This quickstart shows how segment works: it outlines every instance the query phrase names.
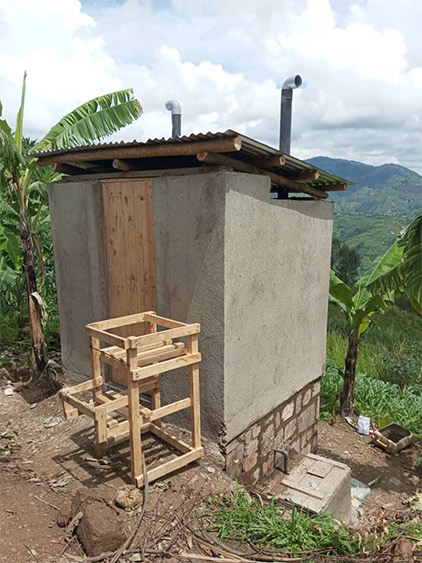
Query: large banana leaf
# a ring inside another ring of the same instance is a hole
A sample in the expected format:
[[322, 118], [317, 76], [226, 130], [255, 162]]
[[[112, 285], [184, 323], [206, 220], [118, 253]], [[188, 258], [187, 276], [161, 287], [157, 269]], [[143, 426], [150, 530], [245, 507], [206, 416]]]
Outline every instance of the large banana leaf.
[[420, 313], [422, 312], [422, 215], [419, 215], [403, 232], [396, 241], [379, 261], [374, 269], [365, 281], [366, 287], [373, 293], [386, 293], [393, 290], [404, 293], [407, 295], [413, 307]]
[[24, 108], [25, 104], [26, 86], [26, 80], [27, 74], [25, 70], [24, 74], [21, 95], [21, 102], [17, 117], [16, 124], [15, 139], [15, 143], [18, 148], [19, 152], [22, 153], [23, 129]]
[[352, 289], [339, 278], [334, 274], [336, 273], [331, 269], [330, 276], [330, 298], [335, 301], [340, 308], [346, 313], [349, 314], [354, 308], [353, 293]]
[[142, 112], [142, 108], [138, 100], [133, 99], [133, 89], [127, 89], [95, 98], [80, 106], [62, 118], [31, 151], [51, 150], [87, 144], [95, 140], [99, 140], [115, 132], [139, 118]]
[[10, 170], [14, 167], [17, 168], [20, 164], [25, 166], [25, 160], [14, 141], [13, 137], [9, 134], [2, 128], [0, 128], [0, 168], [6, 168]]

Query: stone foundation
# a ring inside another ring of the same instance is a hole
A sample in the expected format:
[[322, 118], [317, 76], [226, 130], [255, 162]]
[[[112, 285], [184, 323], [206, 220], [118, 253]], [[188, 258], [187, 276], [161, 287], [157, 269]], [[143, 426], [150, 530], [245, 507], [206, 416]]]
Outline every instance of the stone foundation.
[[280, 447], [288, 450], [291, 456], [301, 453], [315, 452], [317, 445], [317, 424], [319, 416], [320, 388], [320, 381], [318, 380], [306, 386], [267, 415], [263, 417], [234, 439], [225, 446], [226, 471], [231, 478], [237, 478], [246, 484], [254, 484], [274, 467], [274, 448]]

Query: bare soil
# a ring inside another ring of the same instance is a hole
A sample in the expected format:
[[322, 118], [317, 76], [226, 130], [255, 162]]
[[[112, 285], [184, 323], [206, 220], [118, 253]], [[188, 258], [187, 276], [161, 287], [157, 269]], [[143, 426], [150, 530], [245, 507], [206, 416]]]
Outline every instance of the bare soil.
[[[44, 399], [36, 390], [28, 390], [8, 396], [4, 392], [8, 382], [3, 378], [0, 385], [0, 562], [29, 563], [49, 563], [63, 561], [60, 553], [82, 557], [83, 550], [74, 536], [70, 543], [64, 529], [57, 526], [56, 520], [59, 508], [66, 502], [70, 503], [77, 489], [84, 485], [112, 501], [120, 488], [130, 482], [127, 466], [127, 450], [123, 444], [109, 451], [104, 462], [95, 459], [93, 448], [93, 430], [91, 421], [84, 417], [69, 421], [64, 420], [61, 405], [57, 394]], [[369, 439], [359, 435], [345, 423], [339, 422], [334, 427], [322, 421], [319, 433], [319, 454], [350, 464], [354, 477], [366, 483], [380, 477], [362, 508], [362, 517], [369, 517], [377, 506], [402, 507], [404, 502], [422, 485], [420, 468], [409, 468], [422, 453], [420, 447], [393, 457], [372, 446]], [[213, 444], [205, 442], [206, 456], [199, 462], [164, 479], [150, 485], [147, 511], [144, 525], [140, 532], [146, 538], [159, 533], [162, 522], [170, 522], [174, 514], [190, 503], [199, 501], [209, 495], [231, 490], [237, 485], [223, 472], [223, 459]]]

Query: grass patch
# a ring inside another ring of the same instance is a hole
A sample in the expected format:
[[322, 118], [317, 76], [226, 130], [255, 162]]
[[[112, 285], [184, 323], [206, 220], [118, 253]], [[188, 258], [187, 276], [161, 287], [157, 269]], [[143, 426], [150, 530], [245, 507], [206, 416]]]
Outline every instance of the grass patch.
[[[370, 418], [380, 426], [395, 422], [417, 435], [422, 435], [422, 396], [419, 390], [411, 386], [401, 389], [398, 385], [375, 379], [359, 372], [356, 377], [355, 392], [355, 404], [359, 413]], [[327, 361], [326, 375], [321, 380], [321, 392], [325, 404], [322, 410], [322, 418], [330, 417], [337, 409], [338, 405], [337, 392], [342, 386], [342, 379], [338, 373], [338, 367], [331, 361]]]
[[293, 508], [290, 516], [286, 515], [285, 511], [272, 502], [267, 506], [261, 506], [246, 492], [238, 490], [222, 498], [214, 497], [209, 501], [216, 510], [214, 514], [214, 523], [210, 530], [217, 532], [220, 539], [225, 540], [229, 539], [244, 542], [252, 541], [257, 546], [278, 549], [296, 555], [300, 553], [317, 549], [327, 549], [327, 554], [342, 554], [354, 552], [358, 549], [358, 541], [348, 531], [345, 526], [326, 513], [312, 516]]
[[264, 506], [255, 500], [246, 492], [239, 489], [223, 496], [208, 498], [208, 507], [212, 510], [210, 531], [215, 532], [223, 542], [233, 540], [249, 546], [251, 542], [258, 548], [271, 550], [277, 560], [277, 555], [290, 556], [299, 556], [308, 563], [330, 556], [330, 560], [352, 553], [375, 554], [381, 550], [390, 553], [396, 539], [403, 535], [411, 538], [417, 552], [422, 538], [422, 526], [420, 518], [410, 516], [386, 523], [381, 531], [376, 527], [365, 534], [365, 538], [349, 529], [342, 523], [336, 520], [328, 513], [312, 515], [294, 508], [289, 513], [271, 501], [269, 505]]

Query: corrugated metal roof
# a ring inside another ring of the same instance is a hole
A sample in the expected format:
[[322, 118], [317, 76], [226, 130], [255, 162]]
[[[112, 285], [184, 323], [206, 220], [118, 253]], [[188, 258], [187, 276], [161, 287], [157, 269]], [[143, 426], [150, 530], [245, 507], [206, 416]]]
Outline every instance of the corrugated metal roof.
[[[318, 170], [321, 174], [317, 180], [295, 180], [303, 184], [318, 188], [332, 184], [353, 184], [352, 182], [325, 171], [290, 155], [286, 155], [274, 148], [232, 130], [228, 130], [224, 132], [194, 134], [173, 138], [150, 139], [143, 142], [138, 141], [126, 142], [103, 143], [80, 146], [57, 150], [34, 153], [35, 157], [39, 158], [41, 166], [44, 158], [48, 158], [50, 163], [51, 157], [58, 156], [58, 162], [61, 155], [78, 155], [78, 164], [82, 164], [81, 154], [88, 153], [93, 150], [98, 151], [112, 149], [122, 149], [146, 146], [180, 144], [233, 138], [238, 137], [242, 142], [241, 148], [238, 152], [227, 153], [235, 159], [242, 160], [265, 158], [272, 156], [285, 156], [285, 165], [271, 168], [274, 172], [288, 176], [297, 172]], [[100, 156], [94, 160], [89, 159], [91, 164], [98, 160], [102, 160]], [[71, 164], [71, 159], [66, 161]]]

